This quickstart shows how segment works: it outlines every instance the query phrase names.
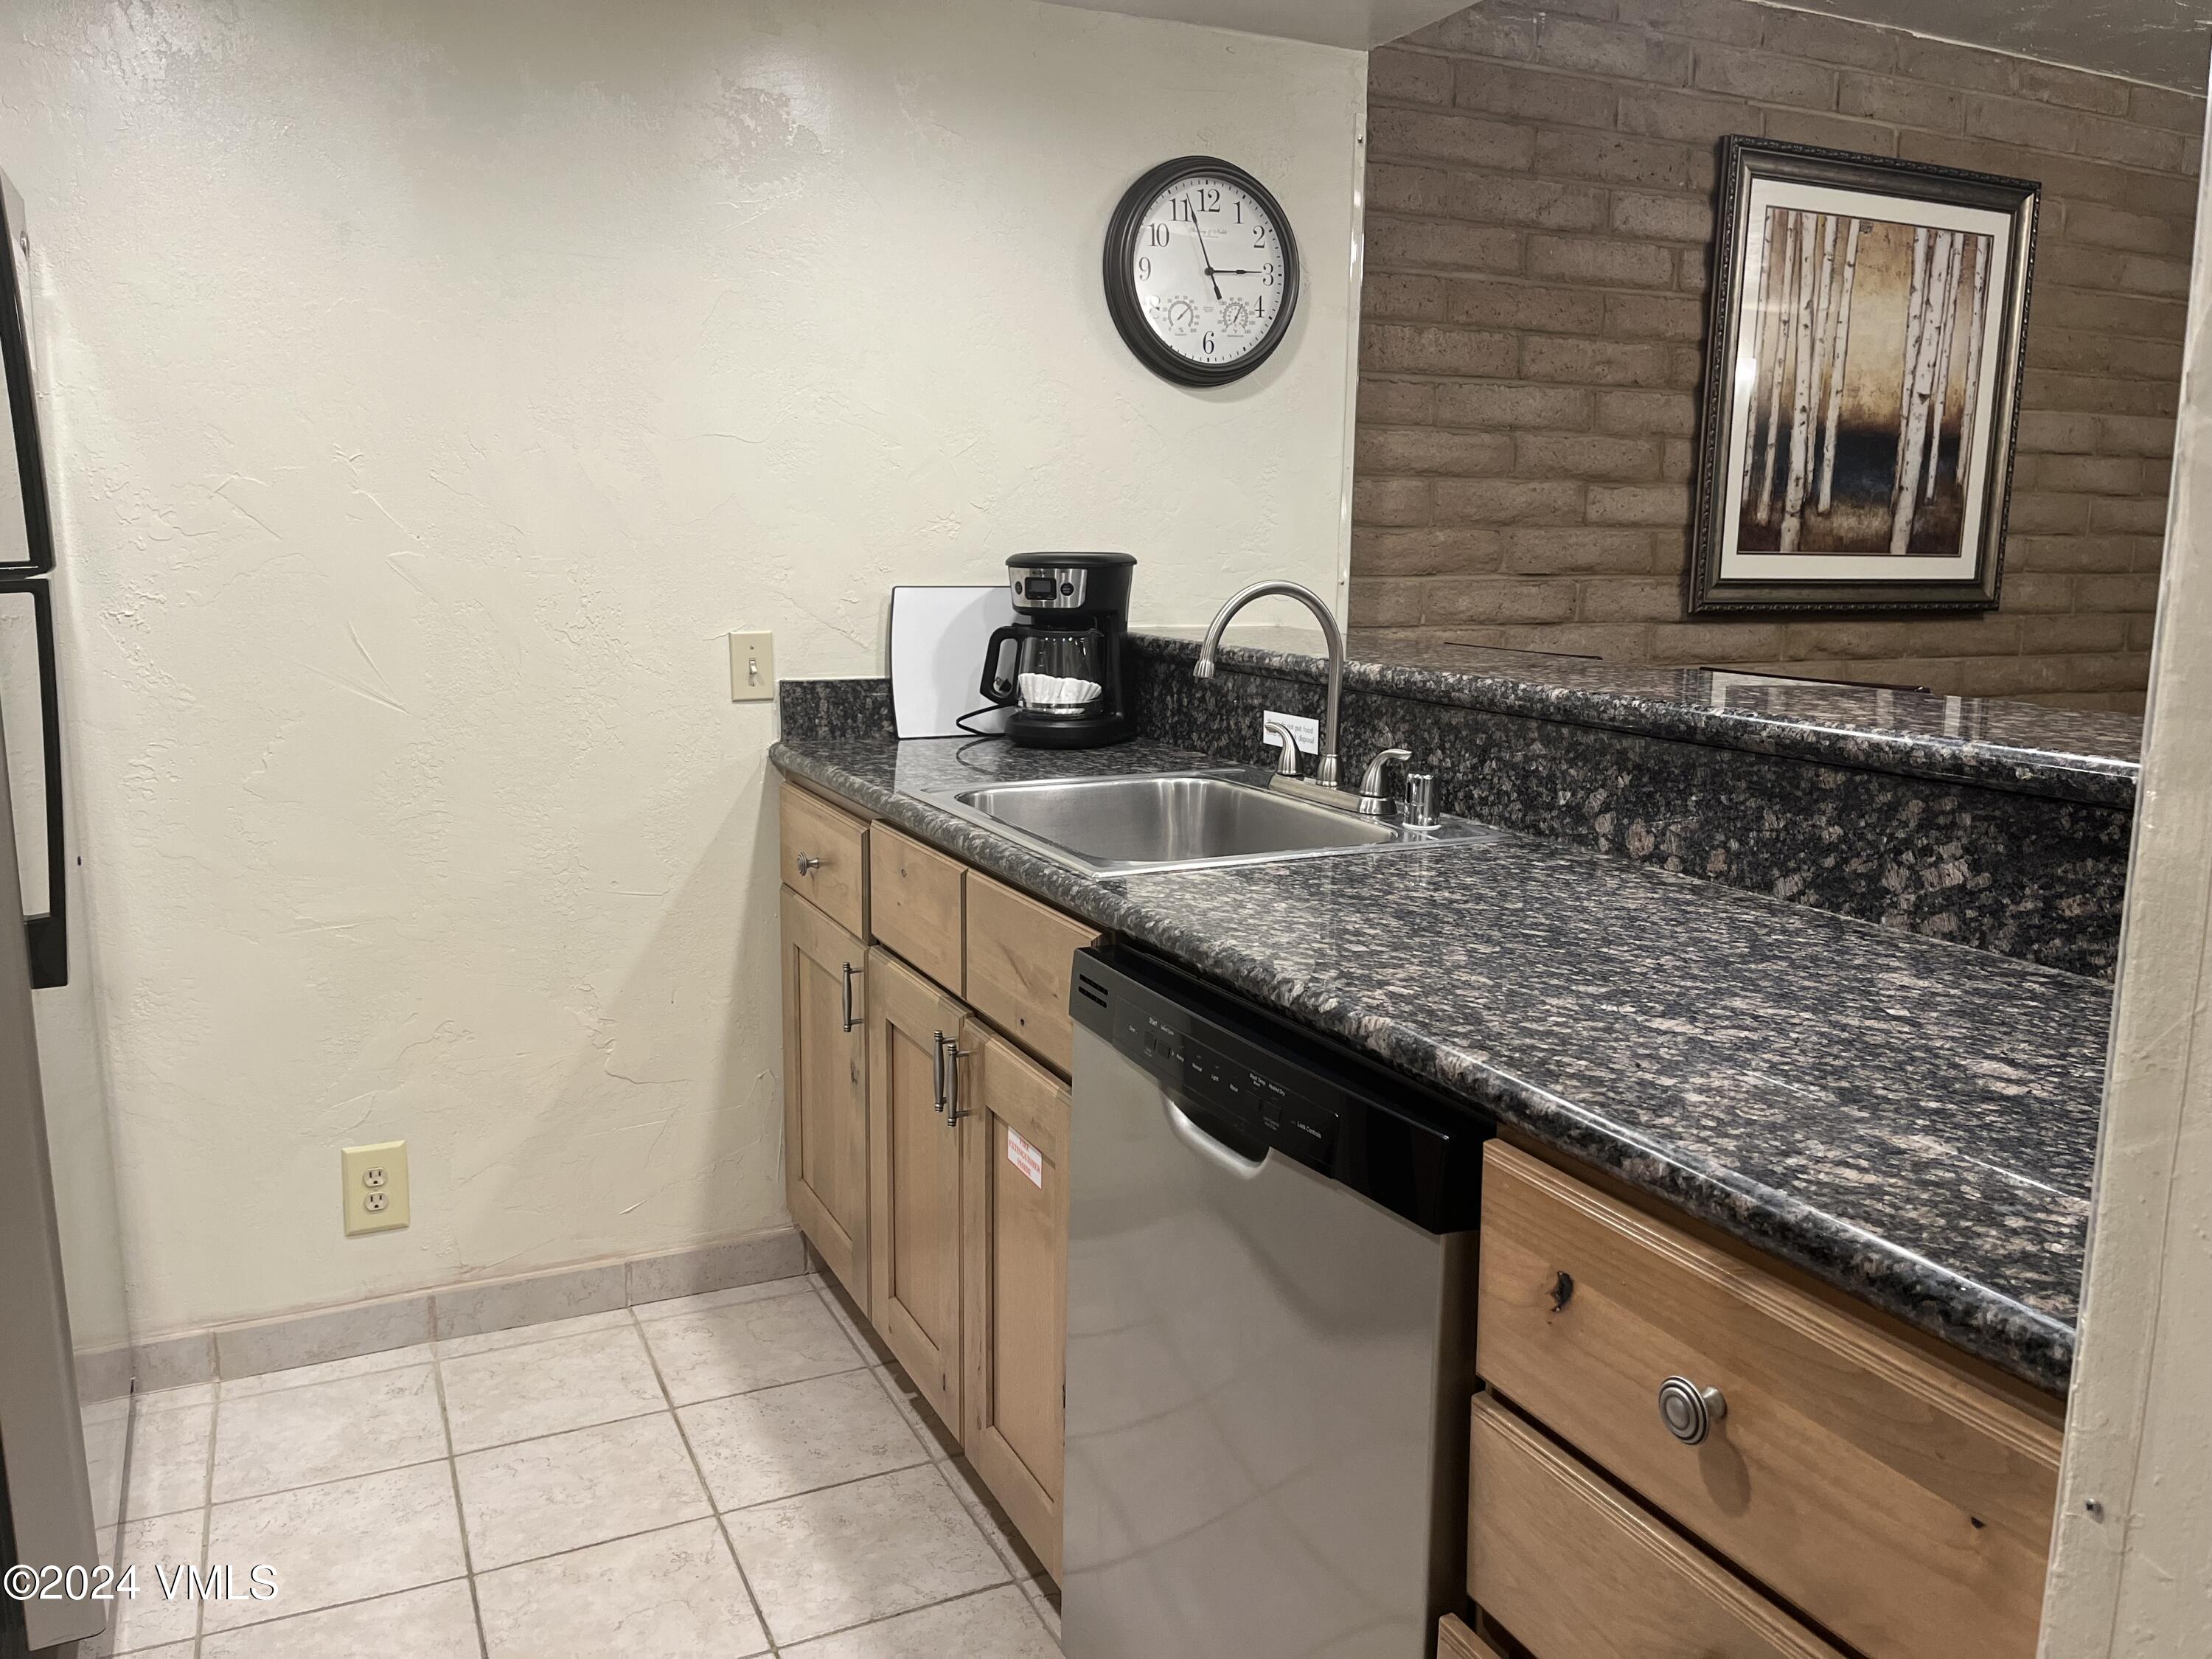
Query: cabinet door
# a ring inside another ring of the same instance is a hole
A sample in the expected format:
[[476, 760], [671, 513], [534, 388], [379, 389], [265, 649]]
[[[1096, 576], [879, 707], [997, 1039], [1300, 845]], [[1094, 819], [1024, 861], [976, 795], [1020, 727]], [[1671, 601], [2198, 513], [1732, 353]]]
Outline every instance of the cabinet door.
[[961, 1425], [960, 1311], [960, 1227], [962, 1106], [970, 1069], [960, 1048], [963, 1006], [879, 949], [870, 954], [868, 1027], [872, 1262], [872, 1319], [877, 1331], [954, 1437]]
[[866, 957], [861, 943], [800, 896], [787, 889], [781, 892], [786, 1177], [787, 1202], [799, 1226], [850, 1294], [865, 1306], [869, 1285], [867, 1096], [864, 1080]]
[[963, 1194], [964, 1351], [966, 1405], [963, 1445], [971, 1462], [1036, 1553], [1057, 1577], [1060, 1568], [1068, 1196], [1066, 1157], [1071, 1097], [1066, 1085], [1003, 1040], [971, 1023], [964, 1046], [974, 1049], [975, 1108], [966, 1126], [968, 1163]]

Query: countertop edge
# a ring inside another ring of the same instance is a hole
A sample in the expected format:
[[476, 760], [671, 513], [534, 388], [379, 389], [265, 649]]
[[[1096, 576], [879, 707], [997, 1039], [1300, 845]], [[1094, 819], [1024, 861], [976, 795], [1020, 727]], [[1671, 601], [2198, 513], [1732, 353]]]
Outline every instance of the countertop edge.
[[[1753, 753], [1973, 786], [2125, 811], [2135, 805], [2140, 763], [2099, 756], [2060, 756], [1995, 744], [1946, 742], [1700, 708], [1632, 693], [1548, 685], [1502, 675], [1346, 660], [1344, 685], [1417, 701], [1607, 729]], [[1326, 663], [1316, 656], [1225, 643], [1217, 653], [1220, 665], [1231, 670], [1317, 682], [1325, 679]], [[1164, 660], [1196, 660], [1197, 642], [1133, 629], [1132, 645]]]
[[1216, 940], [1201, 939], [1122, 899], [1115, 885], [1061, 866], [894, 789], [886, 789], [779, 741], [769, 758], [783, 773], [813, 784], [1093, 925], [1121, 933], [1448, 1094], [1464, 1100], [1564, 1153], [1581, 1159], [1957, 1349], [2058, 1398], [2068, 1393], [2076, 1338], [2072, 1326], [1765, 1185], [1637, 1135], [1504, 1071], [1477, 1063], [1474, 1085], [1438, 1063], [1438, 1048], [1394, 1021], [1304, 994], [1301, 986], [1245, 957], [1225, 958]]

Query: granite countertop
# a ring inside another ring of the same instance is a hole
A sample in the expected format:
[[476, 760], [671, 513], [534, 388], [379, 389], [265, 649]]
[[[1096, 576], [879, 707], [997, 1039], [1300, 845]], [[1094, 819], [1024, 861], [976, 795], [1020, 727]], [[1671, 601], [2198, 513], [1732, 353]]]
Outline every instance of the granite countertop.
[[919, 793], [991, 781], [1163, 769], [1201, 758], [1148, 744], [1056, 755], [987, 741], [791, 738], [770, 751], [775, 763], [1014, 884], [1425, 1080], [2048, 1391], [2064, 1392], [2071, 1364], [2111, 994], [2098, 981], [1500, 831], [1475, 842], [1215, 870], [1094, 878], [930, 805]]
[[[1647, 665], [1460, 644], [1437, 636], [1355, 629], [1347, 643], [1345, 683], [1411, 698], [1896, 773], [1961, 781], [2111, 806], [2132, 806], [2140, 767], [2141, 719], [2131, 715], [1801, 680], [1735, 671]], [[1322, 679], [1326, 665], [1307, 629], [1237, 631], [1221, 651], [1224, 666], [1302, 679]], [[1178, 660], [1195, 659], [1197, 629], [1161, 629], [1131, 635], [1138, 649]]]

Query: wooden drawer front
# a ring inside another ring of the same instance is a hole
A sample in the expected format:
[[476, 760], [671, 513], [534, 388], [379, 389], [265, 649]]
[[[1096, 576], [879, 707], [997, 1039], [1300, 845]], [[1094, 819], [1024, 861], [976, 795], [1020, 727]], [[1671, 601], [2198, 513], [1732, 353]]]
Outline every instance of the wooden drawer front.
[[[1878, 1659], [1943, 1659], [2033, 1654], [2055, 1498], [2060, 1433], [2027, 1410], [1766, 1273], [1625, 1206], [1500, 1141], [1486, 1148], [1477, 1333], [1479, 1369], [1486, 1382], [1838, 1637]], [[1726, 1411], [1701, 1445], [1681, 1444], [1662, 1425], [1656, 1403], [1662, 1382], [1676, 1376], [1722, 1393]], [[1562, 1273], [1573, 1281], [1564, 1307], [1555, 1307]]]
[[1842, 1659], [1838, 1652], [1486, 1395], [1474, 1401], [1471, 1439], [1468, 1590], [1486, 1613], [1540, 1659]]
[[855, 937], [867, 939], [866, 848], [868, 824], [787, 781], [780, 793], [781, 879]]
[[1073, 1022], [1069, 1009], [1073, 952], [1096, 939], [1095, 929], [971, 870], [966, 873], [967, 934], [965, 994], [972, 1007], [1064, 1075], [1072, 1068]]
[[1437, 1649], [1438, 1659], [1501, 1659], [1497, 1651], [1472, 1631], [1457, 1616], [1447, 1614], [1440, 1620]]
[[869, 906], [874, 938], [945, 988], [958, 994], [963, 987], [963, 866], [878, 822], [869, 829]]

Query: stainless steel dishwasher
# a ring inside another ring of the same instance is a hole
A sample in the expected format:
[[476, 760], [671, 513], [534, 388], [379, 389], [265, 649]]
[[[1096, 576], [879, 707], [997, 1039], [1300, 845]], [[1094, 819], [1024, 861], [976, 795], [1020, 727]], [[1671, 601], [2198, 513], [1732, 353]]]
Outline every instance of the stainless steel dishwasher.
[[1134, 953], [1090, 950], [1075, 959], [1062, 1640], [1069, 1659], [1416, 1659], [1432, 1652], [1437, 1616], [1464, 1601], [1465, 1487], [1480, 1149], [1492, 1125], [1176, 969]]

